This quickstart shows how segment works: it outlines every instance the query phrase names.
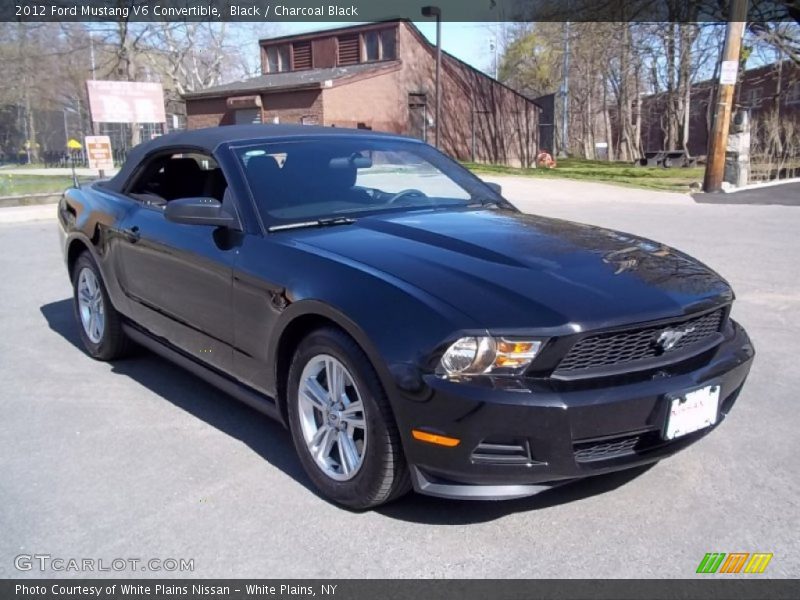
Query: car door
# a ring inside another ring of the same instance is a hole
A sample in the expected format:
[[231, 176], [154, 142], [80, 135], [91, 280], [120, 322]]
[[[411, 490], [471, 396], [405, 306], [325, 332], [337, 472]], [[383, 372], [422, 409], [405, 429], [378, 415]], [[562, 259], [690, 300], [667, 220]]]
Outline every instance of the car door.
[[[121, 242], [118, 249], [120, 284], [130, 301], [132, 317], [139, 325], [196, 358], [222, 370], [229, 370], [232, 357], [233, 329], [231, 303], [233, 266], [236, 256], [236, 232], [203, 225], [179, 224], [166, 220], [164, 212], [167, 203], [178, 198], [225, 194], [224, 178], [219, 182], [221, 173], [211, 157], [174, 154], [154, 159], [163, 161], [162, 168], [143, 168], [145, 180], [134, 183], [127, 194], [138, 201], [135, 206], [119, 224]], [[195, 161], [195, 167], [189, 167], [188, 160]], [[229, 193], [226, 202], [232, 200]]]

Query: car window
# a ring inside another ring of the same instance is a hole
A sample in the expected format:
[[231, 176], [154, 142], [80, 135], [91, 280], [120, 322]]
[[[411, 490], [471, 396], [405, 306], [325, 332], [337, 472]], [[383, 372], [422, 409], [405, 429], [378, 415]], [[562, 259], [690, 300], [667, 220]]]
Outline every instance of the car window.
[[419, 190], [428, 197], [437, 198], [449, 198], [461, 200], [470, 200], [470, 194], [433, 165], [414, 153], [403, 150], [376, 150], [367, 154], [371, 160], [371, 166], [357, 169], [357, 175], [355, 185], [378, 190], [384, 193], [398, 193], [407, 189]]
[[253, 196], [260, 209], [276, 220], [291, 221], [341, 216], [356, 216], [383, 211], [396, 211], [469, 205], [487, 199], [498, 200], [492, 191], [464, 169], [427, 145], [393, 138], [338, 138], [266, 143], [235, 149]]
[[198, 197], [211, 197], [223, 201], [227, 183], [220, 167], [212, 156], [194, 152], [175, 153], [154, 158], [145, 168], [141, 175], [135, 180], [128, 192], [131, 196], [150, 205], [162, 207], [168, 202], [177, 198]]

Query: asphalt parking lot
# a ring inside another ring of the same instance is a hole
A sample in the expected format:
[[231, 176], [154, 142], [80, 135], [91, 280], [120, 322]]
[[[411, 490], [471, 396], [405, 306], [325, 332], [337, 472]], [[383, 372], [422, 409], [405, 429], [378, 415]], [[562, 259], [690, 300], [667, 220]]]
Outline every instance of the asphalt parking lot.
[[693, 195], [695, 200], [702, 203], [731, 204], [774, 205], [800, 206], [800, 182], [796, 179], [790, 182], [777, 185], [770, 184], [762, 186], [747, 188], [737, 191], [725, 193], [709, 194], [698, 193]]
[[[800, 427], [797, 316], [800, 312], [800, 207], [697, 204], [688, 196], [565, 181], [498, 178], [507, 196], [524, 210], [631, 231], [672, 244], [704, 260], [731, 281], [738, 295], [733, 316], [747, 327], [759, 352], [751, 376], [732, 414], [720, 429], [684, 452], [649, 469], [598, 478], [522, 500], [502, 503], [454, 502], [412, 495], [377, 511], [353, 514], [323, 501], [310, 488], [284, 429], [174, 366], [146, 353], [112, 365], [93, 361], [81, 351], [70, 305], [71, 292], [58, 247], [54, 219], [0, 225], [0, 577], [74, 575], [49, 571], [17, 571], [13, 558], [23, 553], [68, 558], [194, 559], [193, 577], [692, 577], [705, 552], [772, 552], [774, 556], [764, 576], [789, 577], [800, 573], [798, 431]], [[172, 576], [180, 573], [122, 571], [121, 576]]]

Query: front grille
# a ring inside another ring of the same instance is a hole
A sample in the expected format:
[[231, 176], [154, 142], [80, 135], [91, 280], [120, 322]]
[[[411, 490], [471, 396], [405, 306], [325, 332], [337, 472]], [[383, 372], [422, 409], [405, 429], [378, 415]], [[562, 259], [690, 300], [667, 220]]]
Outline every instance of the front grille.
[[576, 462], [580, 463], [584, 463], [602, 460], [607, 460], [635, 453], [634, 449], [640, 440], [640, 435], [633, 435], [614, 440], [602, 442], [597, 442], [577, 443], [574, 447], [574, 454]]
[[[616, 367], [640, 365], [646, 362], [669, 357], [684, 350], [696, 349], [707, 349], [708, 345], [718, 340], [724, 317], [724, 309], [719, 309], [702, 316], [619, 331], [589, 335], [575, 343], [560, 362], [553, 373], [554, 376], [579, 374], [583, 372], [604, 371], [613, 371]], [[665, 350], [657, 341], [665, 331], [686, 332], [674, 345]]]

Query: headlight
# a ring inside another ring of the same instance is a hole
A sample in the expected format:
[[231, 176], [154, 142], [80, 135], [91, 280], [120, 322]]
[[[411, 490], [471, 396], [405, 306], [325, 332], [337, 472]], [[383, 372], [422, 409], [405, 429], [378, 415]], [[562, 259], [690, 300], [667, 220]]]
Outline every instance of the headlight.
[[483, 336], [460, 338], [450, 345], [441, 358], [437, 372], [442, 375], [450, 376], [488, 374], [519, 374], [525, 370], [541, 349], [543, 342], [539, 340], [524, 340]]

